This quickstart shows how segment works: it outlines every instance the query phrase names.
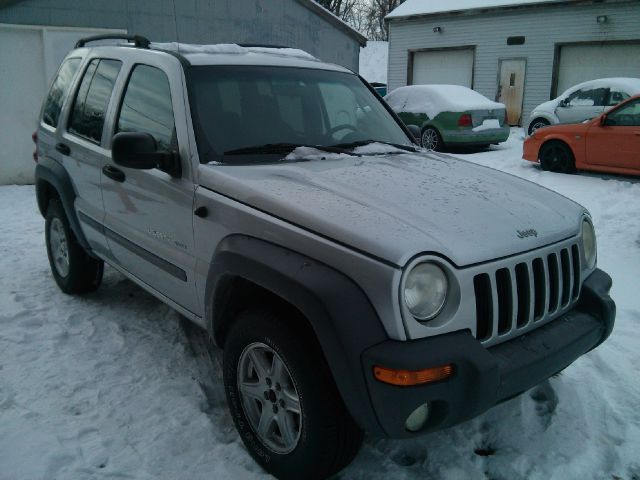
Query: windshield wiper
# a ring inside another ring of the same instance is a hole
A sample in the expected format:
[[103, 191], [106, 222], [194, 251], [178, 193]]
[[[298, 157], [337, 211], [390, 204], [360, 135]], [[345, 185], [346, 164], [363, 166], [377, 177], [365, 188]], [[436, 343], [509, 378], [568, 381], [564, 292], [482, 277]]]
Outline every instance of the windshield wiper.
[[224, 152], [224, 155], [237, 155], [260, 154], [287, 154], [299, 147], [306, 147], [315, 149], [326, 152], [342, 154], [355, 155], [346, 149], [339, 146], [331, 146], [311, 145], [288, 143], [269, 143], [267, 144], [259, 145], [230, 150]]
[[329, 147], [332, 148], [351, 149], [367, 145], [374, 143], [379, 143], [394, 147], [405, 151], [414, 153], [418, 151], [414, 147], [407, 145], [399, 144], [388, 142], [372, 139], [367, 139], [369, 140], [364, 140], [347, 143], [336, 144]]

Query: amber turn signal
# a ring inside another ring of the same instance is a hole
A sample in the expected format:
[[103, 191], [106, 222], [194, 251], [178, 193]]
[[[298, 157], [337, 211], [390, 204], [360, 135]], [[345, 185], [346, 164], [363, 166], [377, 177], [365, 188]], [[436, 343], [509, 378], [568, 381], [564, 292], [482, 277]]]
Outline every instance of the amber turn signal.
[[441, 366], [413, 371], [407, 370], [401, 370], [391, 369], [379, 366], [374, 366], [374, 375], [376, 379], [384, 383], [399, 386], [412, 386], [435, 382], [445, 379], [451, 376], [454, 370], [453, 365], [449, 364]]

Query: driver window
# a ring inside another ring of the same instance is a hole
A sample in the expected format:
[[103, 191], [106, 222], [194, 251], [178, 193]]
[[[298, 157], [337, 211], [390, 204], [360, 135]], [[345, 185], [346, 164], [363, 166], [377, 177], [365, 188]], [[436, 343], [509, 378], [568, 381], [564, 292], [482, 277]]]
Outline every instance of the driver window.
[[640, 126], [640, 100], [635, 100], [614, 111], [607, 115], [607, 125], [624, 126]]
[[570, 95], [567, 99], [567, 105], [572, 107], [581, 106], [604, 106], [605, 98], [607, 95], [607, 88], [595, 88], [597, 89], [580, 90]]
[[327, 131], [340, 125], [347, 125], [356, 126], [356, 101], [355, 96], [352, 90], [341, 84], [337, 83], [319, 83], [319, 88], [325, 103], [327, 116], [329, 123]]

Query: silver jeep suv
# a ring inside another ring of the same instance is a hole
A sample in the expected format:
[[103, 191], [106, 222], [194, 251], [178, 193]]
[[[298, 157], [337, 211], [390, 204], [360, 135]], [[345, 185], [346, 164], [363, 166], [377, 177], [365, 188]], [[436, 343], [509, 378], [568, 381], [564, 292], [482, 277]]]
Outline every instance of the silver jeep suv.
[[612, 279], [596, 267], [596, 240], [590, 216], [583, 207], [555, 193], [515, 177], [460, 160], [418, 150], [410, 132], [368, 84], [348, 69], [323, 63], [299, 50], [261, 46], [153, 44], [141, 36], [124, 36], [125, 45], [87, 47], [96, 37], [82, 40], [64, 60], [44, 102], [37, 137], [37, 200], [46, 222], [46, 243], [54, 279], [65, 293], [84, 293], [99, 287], [105, 262], [194, 322], [223, 350], [223, 375], [230, 413], [249, 452], [265, 469], [282, 479], [324, 479], [347, 465], [358, 451], [365, 430], [375, 436], [410, 437], [450, 426], [470, 418], [554, 375], [606, 339], [613, 326], [616, 307], [608, 295]]

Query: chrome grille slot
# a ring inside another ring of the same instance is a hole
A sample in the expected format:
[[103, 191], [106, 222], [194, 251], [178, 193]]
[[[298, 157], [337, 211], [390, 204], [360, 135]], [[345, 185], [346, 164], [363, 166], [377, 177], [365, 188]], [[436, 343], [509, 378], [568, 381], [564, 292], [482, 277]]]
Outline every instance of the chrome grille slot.
[[580, 251], [577, 244], [566, 241], [556, 247], [551, 246], [525, 254], [512, 260], [506, 259], [477, 269], [473, 279], [476, 304], [476, 338], [484, 343], [495, 344], [530, 330], [560, 315], [572, 306], [579, 297], [581, 273], [580, 268]]

